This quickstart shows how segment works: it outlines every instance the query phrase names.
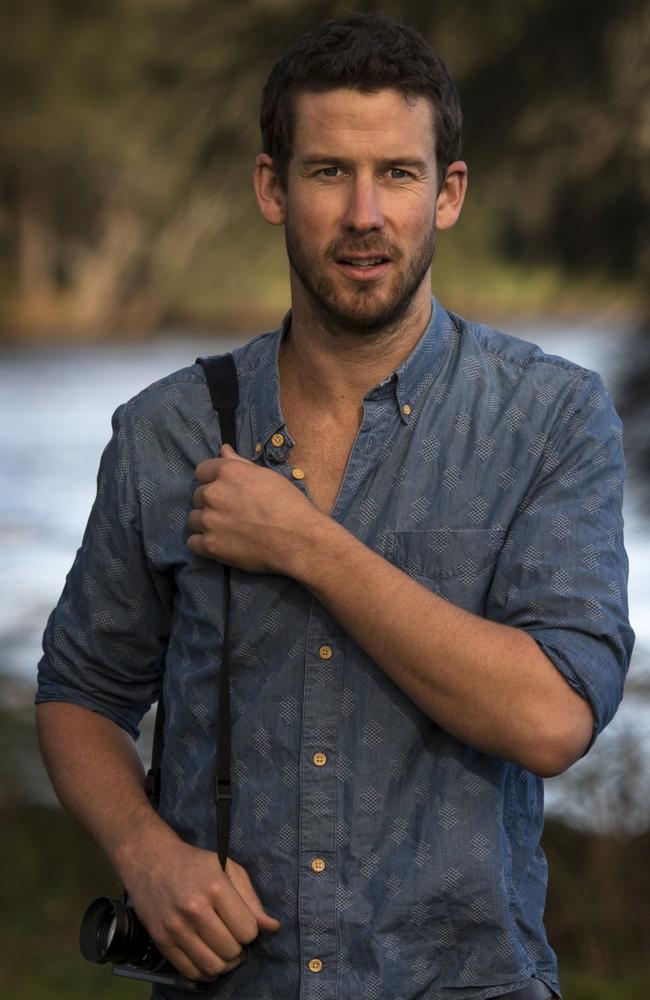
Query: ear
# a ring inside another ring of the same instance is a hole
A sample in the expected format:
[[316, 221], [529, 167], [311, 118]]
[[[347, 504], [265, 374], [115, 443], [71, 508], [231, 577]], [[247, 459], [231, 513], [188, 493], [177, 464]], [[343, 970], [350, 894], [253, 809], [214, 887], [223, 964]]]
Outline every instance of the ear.
[[448, 166], [445, 178], [437, 197], [436, 206], [436, 229], [441, 230], [449, 229], [454, 226], [460, 215], [467, 189], [468, 171], [466, 163], [462, 161], [454, 161]]
[[285, 217], [285, 210], [286, 194], [273, 168], [273, 162], [269, 154], [261, 153], [256, 158], [254, 176], [254, 184], [257, 201], [261, 214], [268, 223], [275, 225], [280, 225], [284, 223]]

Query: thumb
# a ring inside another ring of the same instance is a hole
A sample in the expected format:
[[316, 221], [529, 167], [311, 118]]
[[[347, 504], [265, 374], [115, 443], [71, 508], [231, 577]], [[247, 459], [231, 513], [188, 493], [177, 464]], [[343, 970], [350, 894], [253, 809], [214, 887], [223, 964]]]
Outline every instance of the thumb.
[[277, 932], [281, 926], [280, 922], [265, 911], [261, 902], [251, 883], [250, 878], [246, 870], [228, 858], [226, 867], [226, 871], [236, 890], [256, 919], [260, 930], [273, 933]]
[[221, 445], [220, 452], [221, 457], [224, 458], [237, 460], [243, 462], [248, 462], [248, 460], [241, 456], [236, 452], [234, 448], [228, 444], [225, 443]]

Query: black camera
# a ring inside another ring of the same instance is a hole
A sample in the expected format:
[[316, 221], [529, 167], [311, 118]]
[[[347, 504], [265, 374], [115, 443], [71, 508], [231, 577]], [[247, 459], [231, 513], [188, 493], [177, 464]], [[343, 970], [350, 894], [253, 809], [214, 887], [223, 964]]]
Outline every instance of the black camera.
[[147, 981], [195, 992], [206, 992], [210, 984], [187, 979], [174, 968], [160, 952], [139, 920], [125, 893], [123, 900], [101, 896], [92, 902], [83, 917], [80, 930], [80, 948], [83, 958], [95, 964], [111, 963], [113, 975]]

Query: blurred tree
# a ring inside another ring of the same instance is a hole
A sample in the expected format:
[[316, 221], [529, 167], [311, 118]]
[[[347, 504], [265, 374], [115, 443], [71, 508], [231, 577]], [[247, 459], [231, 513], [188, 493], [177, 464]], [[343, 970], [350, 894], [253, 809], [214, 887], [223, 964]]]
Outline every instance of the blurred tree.
[[[12, 97], [0, 137], [0, 171], [3, 199], [2, 238], [7, 256], [13, 251], [16, 272], [10, 276], [18, 306], [17, 317], [24, 325], [99, 331], [108, 327], [146, 328], [158, 322], [174, 298], [176, 284], [201, 244], [241, 211], [242, 185], [227, 184], [228, 173], [237, 167], [239, 95], [232, 87], [231, 30], [212, 42], [212, 81], [194, 72], [193, 55], [174, 34], [181, 3], [126, 2], [84, 4], [59, 0], [46, 4], [31, 0], [6, 5], [1, 13], [2, 85]], [[243, 8], [230, 5], [241, 20]]]
[[461, 89], [467, 120], [467, 150], [475, 189], [464, 239], [506, 260], [532, 265], [548, 264], [571, 274], [597, 274], [607, 281], [642, 279], [649, 268], [648, 211], [650, 200], [650, 0], [532, 0], [440, 1], [433, 7], [410, 0], [362, 3], [327, 0], [224, 0], [218, 5], [199, 0], [7, 0], [0, 10], [0, 84], [9, 97], [0, 135], [0, 258], [9, 265], [3, 282], [15, 308], [5, 311], [5, 324], [90, 330], [111, 327], [149, 328], [170, 314], [189, 270], [220, 233], [234, 233], [253, 207], [248, 180], [258, 141], [256, 125], [260, 91], [269, 69], [301, 30], [327, 17], [359, 9], [382, 9], [419, 28], [443, 52]]

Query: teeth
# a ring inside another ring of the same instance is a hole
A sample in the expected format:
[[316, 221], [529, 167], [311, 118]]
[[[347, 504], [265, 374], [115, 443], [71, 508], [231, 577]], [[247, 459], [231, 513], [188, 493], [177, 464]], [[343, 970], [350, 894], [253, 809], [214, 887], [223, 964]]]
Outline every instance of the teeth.
[[362, 260], [358, 260], [344, 261], [347, 263], [357, 266], [367, 268], [382, 263], [383, 258], [377, 258], [375, 259]]

